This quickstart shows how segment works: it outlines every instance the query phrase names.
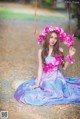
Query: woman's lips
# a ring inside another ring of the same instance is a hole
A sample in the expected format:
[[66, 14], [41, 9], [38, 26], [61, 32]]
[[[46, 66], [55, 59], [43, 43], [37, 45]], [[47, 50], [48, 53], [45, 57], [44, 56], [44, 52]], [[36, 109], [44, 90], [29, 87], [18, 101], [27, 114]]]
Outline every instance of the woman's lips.
[[51, 42], [51, 44], [54, 44], [56, 42]]

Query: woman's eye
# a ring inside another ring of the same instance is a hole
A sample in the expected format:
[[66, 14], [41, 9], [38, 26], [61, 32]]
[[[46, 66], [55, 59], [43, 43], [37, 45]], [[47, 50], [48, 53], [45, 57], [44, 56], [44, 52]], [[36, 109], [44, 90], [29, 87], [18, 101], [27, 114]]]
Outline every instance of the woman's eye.
[[54, 38], [57, 40], [57, 37]]
[[54, 38], [52, 36], [49, 38]]

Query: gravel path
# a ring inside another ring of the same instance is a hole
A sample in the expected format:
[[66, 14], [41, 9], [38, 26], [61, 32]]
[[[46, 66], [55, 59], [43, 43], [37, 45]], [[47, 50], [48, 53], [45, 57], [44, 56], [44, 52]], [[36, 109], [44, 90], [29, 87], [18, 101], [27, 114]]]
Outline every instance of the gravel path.
[[[80, 117], [80, 105], [61, 105], [45, 106], [41, 107], [25, 105], [19, 103], [15, 100], [13, 96], [14, 94], [15, 88], [21, 83], [30, 79], [36, 76], [37, 74], [38, 61], [37, 60], [37, 52], [40, 47], [40, 46], [37, 45], [37, 39], [39, 34], [44, 27], [49, 25], [58, 26], [63, 27], [67, 32], [68, 24], [67, 20], [63, 21], [59, 21], [58, 19], [55, 21], [47, 21], [49, 20], [43, 21], [38, 21], [38, 27], [37, 29], [38, 31], [36, 36], [34, 36], [34, 21], [27, 21], [15, 20], [17, 21], [11, 20], [0, 20], [0, 91], [1, 89], [0, 96], [1, 102], [0, 109], [9, 111], [9, 119], [18, 119], [16, 118], [23, 119], [68, 119], [79, 119]], [[62, 71], [66, 77], [80, 77], [80, 40], [76, 40], [75, 45], [77, 51], [75, 55], [76, 62], [72, 65], [69, 66], [66, 71]], [[67, 46], [66, 48], [63, 44], [59, 44], [63, 47], [65, 53], [69, 52], [68, 51]], [[75, 25], [73, 21], [72, 22], [72, 31], [76, 30], [75, 29]], [[9, 7], [8, 3], [7, 6]], [[18, 6], [19, 8], [21, 7], [19, 6]], [[19, 84], [18, 84], [17, 82], [19, 82]]]

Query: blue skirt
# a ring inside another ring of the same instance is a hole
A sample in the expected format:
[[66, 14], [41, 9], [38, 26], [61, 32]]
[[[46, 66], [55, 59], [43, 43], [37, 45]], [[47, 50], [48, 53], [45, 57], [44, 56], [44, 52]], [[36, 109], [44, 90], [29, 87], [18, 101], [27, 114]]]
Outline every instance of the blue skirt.
[[15, 99], [19, 102], [26, 104], [33, 105], [37, 105], [39, 106], [44, 105], [61, 104], [80, 104], [80, 78], [70, 78], [63, 76], [63, 74], [59, 71], [61, 70], [58, 70], [54, 71], [50, 72], [52, 73], [47, 73], [47, 74], [43, 72], [40, 83], [40, 86], [38, 88], [34, 89], [32, 89], [32, 86], [36, 84], [37, 78], [34, 78], [30, 80], [25, 82], [18, 87], [14, 95]]

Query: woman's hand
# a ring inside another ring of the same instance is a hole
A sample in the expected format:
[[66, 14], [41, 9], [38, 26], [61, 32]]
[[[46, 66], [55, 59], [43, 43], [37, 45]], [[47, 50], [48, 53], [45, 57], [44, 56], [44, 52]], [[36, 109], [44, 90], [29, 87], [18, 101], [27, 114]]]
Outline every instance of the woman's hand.
[[66, 67], [61, 68], [64, 70], [66, 70]]
[[69, 55], [72, 56], [76, 53], [76, 50], [73, 46], [69, 48]]
[[38, 85], [35, 85], [31, 88], [34, 89], [35, 89], [39, 87]]

